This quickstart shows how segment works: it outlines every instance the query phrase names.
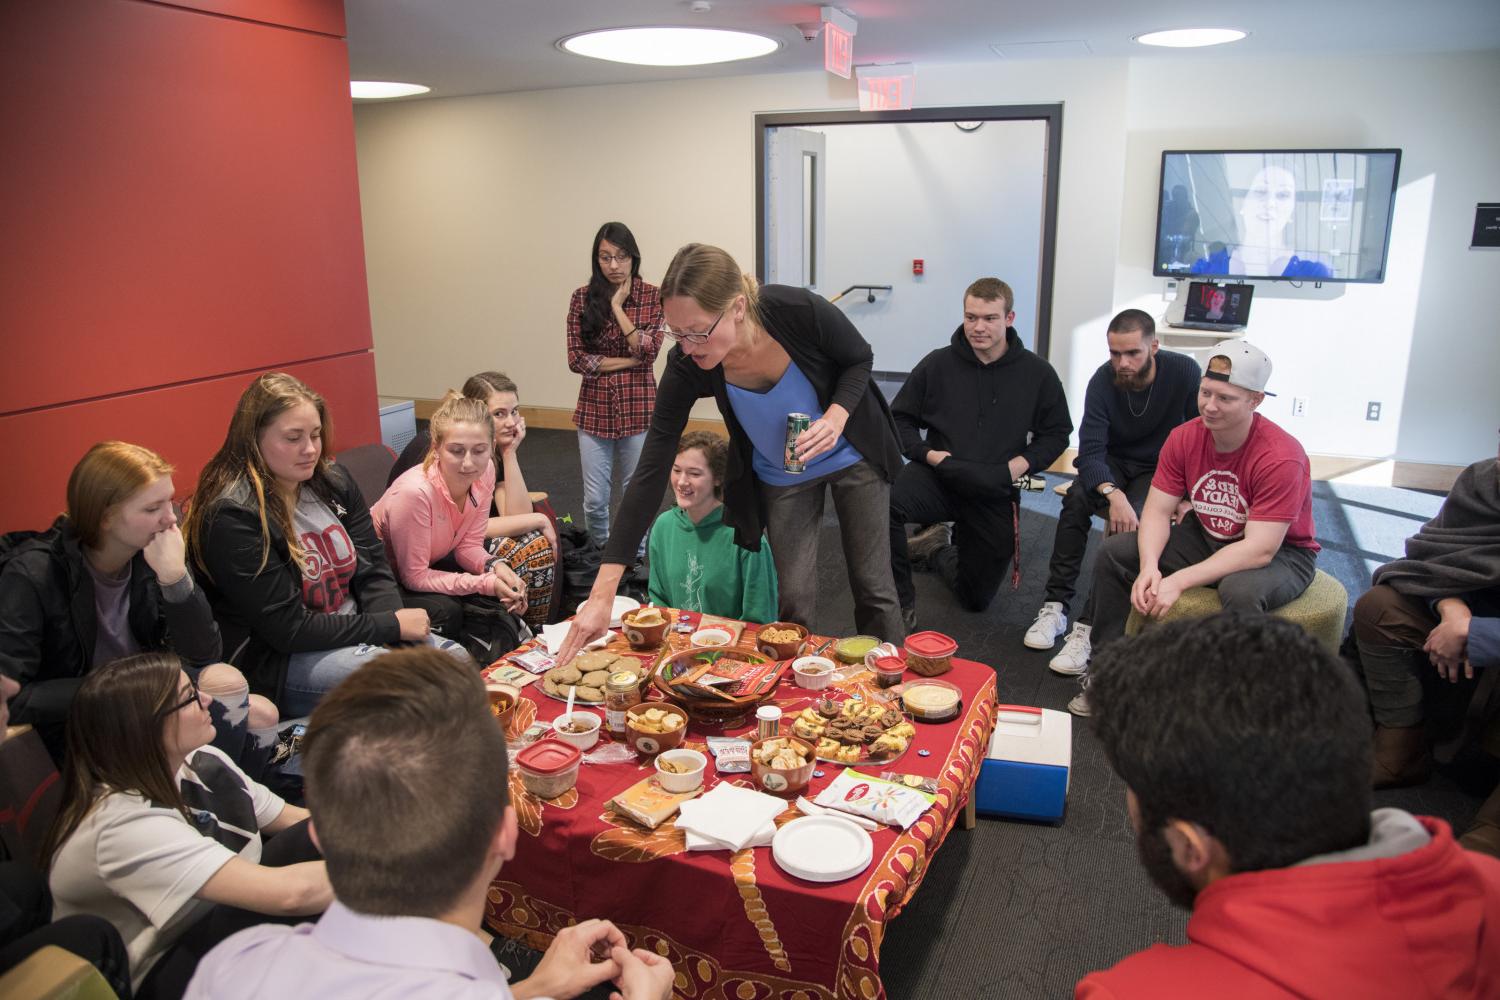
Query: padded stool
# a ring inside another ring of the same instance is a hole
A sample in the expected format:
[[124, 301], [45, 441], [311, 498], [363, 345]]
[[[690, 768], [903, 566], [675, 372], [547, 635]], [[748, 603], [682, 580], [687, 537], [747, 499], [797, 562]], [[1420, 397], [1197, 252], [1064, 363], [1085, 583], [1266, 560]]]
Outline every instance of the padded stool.
[[[1346, 590], [1338, 580], [1319, 569], [1309, 587], [1294, 600], [1269, 613], [1297, 624], [1332, 652], [1337, 653], [1343, 634], [1348, 601]], [[1217, 588], [1196, 587], [1186, 590], [1168, 612], [1163, 620], [1168, 621], [1209, 616], [1221, 612], [1222, 606]], [[1132, 608], [1125, 630], [1127, 636], [1135, 635], [1155, 622]]]

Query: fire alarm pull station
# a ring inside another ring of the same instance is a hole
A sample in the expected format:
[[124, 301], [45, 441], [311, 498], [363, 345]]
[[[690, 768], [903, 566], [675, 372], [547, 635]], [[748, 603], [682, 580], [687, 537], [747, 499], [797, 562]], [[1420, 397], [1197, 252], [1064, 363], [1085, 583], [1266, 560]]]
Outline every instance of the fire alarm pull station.
[[924, 260], [919, 258], [920, 259], [913, 259], [912, 266], [912, 273], [919, 276], [924, 274]]

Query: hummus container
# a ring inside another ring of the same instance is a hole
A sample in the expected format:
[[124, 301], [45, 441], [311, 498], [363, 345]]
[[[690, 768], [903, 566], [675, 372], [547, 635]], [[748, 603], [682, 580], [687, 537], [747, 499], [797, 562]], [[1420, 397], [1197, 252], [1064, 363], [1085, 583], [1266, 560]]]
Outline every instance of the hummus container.
[[926, 722], [942, 722], [956, 717], [962, 709], [962, 692], [958, 687], [946, 681], [921, 679], [908, 682], [901, 695], [904, 708], [914, 719]]

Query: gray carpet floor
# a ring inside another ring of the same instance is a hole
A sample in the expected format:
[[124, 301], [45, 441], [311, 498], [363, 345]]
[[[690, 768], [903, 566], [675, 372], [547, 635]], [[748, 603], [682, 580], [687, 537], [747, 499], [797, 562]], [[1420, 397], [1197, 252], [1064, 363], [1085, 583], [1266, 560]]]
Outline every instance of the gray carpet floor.
[[[890, 925], [880, 954], [883, 979], [891, 997], [1067, 998], [1080, 977], [1157, 942], [1182, 943], [1187, 916], [1161, 898], [1139, 867], [1124, 804], [1124, 786], [1109, 768], [1087, 723], [1076, 719], [1068, 809], [1060, 825], [981, 819], [975, 831], [956, 830], [947, 838], [914, 900]], [[1054, 675], [1045, 666], [1052, 653], [1027, 650], [1021, 641], [1042, 600], [1060, 499], [1050, 488], [1064, 479], [1049, 476], [1046, 492], [1024, 494], [1021, 522], [1022, 582], [1015, 593], [1006, 584], [990, 609], [979, 614], [960, 611], [935, 575], [917, 574], [919, 624], [951, 634], [960, 643], [960, 655], [995, 667], [1001, 701], [1063, 710], [1077, 689], [1075, 681]], [[1442, 497], [1409, 490], [1316, 483], [1313, 511], [1323, 549], [1318, 567], [1338, 578], [1355, 598], [1367, 587], [1371, 569], [1402, 553], [1402, 541], [1437, 511]], [[581, 491], [576, 436], [571, 432], [531, 430], [519, 456], [530, 489], [548, 491], [556, 512], [581, 518]], [[1377, 803], [1442, 817], [1462, 831], [1483, 799], [1485, 775], [1439, 774], [1419, 788], [1377, 793]], [[818, 630], [834, 634], [853, 632], [853, 611], [832, 513], [819, 529], [821, 593]], [[502, 943], [496, 951], [521, 976], [535, 958]], [[1088, 580], [1096, 544], [1092, 541], [1081, 579]]]

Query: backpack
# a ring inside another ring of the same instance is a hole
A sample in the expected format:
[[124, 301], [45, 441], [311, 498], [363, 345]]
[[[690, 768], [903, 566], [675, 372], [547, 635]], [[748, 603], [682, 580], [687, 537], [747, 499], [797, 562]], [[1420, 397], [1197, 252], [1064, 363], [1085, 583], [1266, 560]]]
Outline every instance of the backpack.
[[523, 624], [519, 618], [504, 608], [495, 597], [483, 595], [470, 595], [463, 599], [463, 624], [457, 640], [481, 667], [486, 667], [521, 645]]

